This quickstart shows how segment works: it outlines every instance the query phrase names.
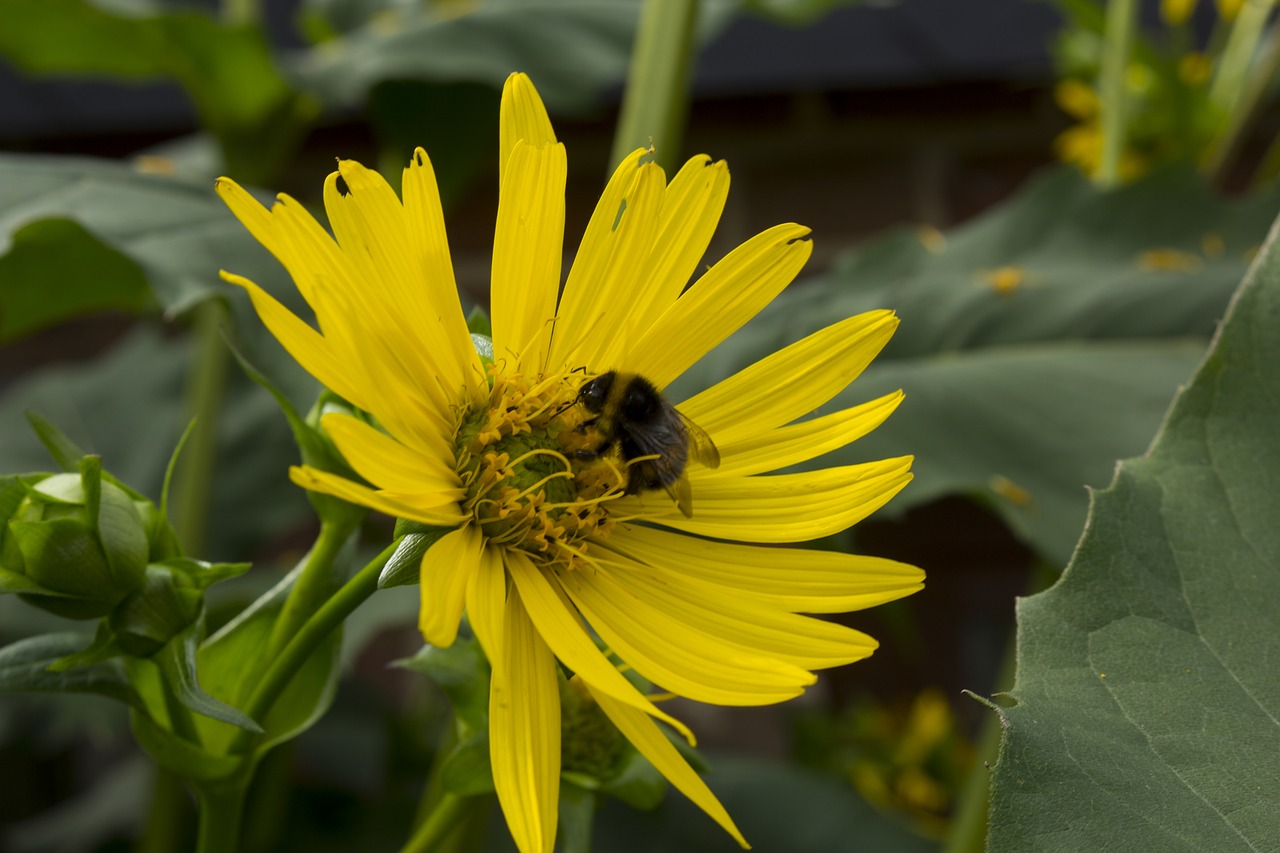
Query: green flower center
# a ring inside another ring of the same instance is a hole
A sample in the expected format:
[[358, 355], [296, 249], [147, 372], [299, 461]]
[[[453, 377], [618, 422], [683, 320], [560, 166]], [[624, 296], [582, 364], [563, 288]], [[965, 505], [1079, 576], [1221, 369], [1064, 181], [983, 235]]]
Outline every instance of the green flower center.
[[584, 412], [576, 400], [581, 374], [526, 376], [520, 373], [504, 375], [493, 365], [489, 398], [471, 407], [463, 415], [455, 443], [456, 466], [467, 492], [463, 505], [491, 543], [526, 551], [536, 562], [565, 564], [574, 569], [587, 552], [586, 538], [605, 534], [616, 520], [610, 518], [606, 505], [623, 494], [627, 483], [625, 470], [612, 455], [588, 456], [573, 451], [581, 449]]

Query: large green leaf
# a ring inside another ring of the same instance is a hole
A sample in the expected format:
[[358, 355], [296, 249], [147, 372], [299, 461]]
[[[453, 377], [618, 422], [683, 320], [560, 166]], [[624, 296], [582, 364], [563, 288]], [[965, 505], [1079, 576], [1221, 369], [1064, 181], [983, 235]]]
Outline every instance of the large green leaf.
[[[900, 232], [843, 257], [831, 274], [788, 292], [689, 372], [673, 392], [676, 399], [840, 318], [872, 308], [894, 308], [903, 322], [894, 339], [865, 374], [822, 411], [855, 404], [902, 387], [907, 397], [895, 415], [873, 434], [819, 461], [827, 465], [914, 453], [917, 480], [887, 508], [896, 513], [949, 493], [980, 495], [1045, 558], [1065, 565], [1087, 510], [1085, 485], [1106, 483], [1116, 459], [1142, 451], [1171, 397], [1194, 364], [1279, 203], [1275, 194], [1231, 203], [1213, 195], [1186, 172], [1167, 172], [1116, 192], [1101, 192], [1069, 171], [1057, 171], [973, 223], [944, 236]], [[1022, 278], [1022, 286], [1002, 292], [991, 283], [1001, 276]]]
[[100, 694], [134, 706], [141, 706], [141, 700], [131, 684], [121, 664], [115, 660], [70, 670], [52, 672], [47, 668], [56, 661], [85, 647], [89, 638], [85, 635], [73, 633], [40, 634], [0, 648], [0, 692], [15, 692], [28, 691]]
[[[392, 0], [310, 0], [304, 6], [305, 28], [323, 44], [294, 57], [290, 69], [299, 87], [315, 93], [327, 103], [348, 106], [363, 104], [374, 86], [391, 81], [483, 84], [497, 90], [512, 71], [528, 72], [552, 110], [579, 110], [596, 106], [607, 87], [619, 85], [625, 75], [642, 2], [638, 0], [488, 0], [467, 4], [463, 12], [454, 2], [405, 4]], [[738, 3], [716, 0], [703, 4], [698, 33], [704, 39], [721, 29]]]
[[157, 304], [172, 315], [215, 293], [228, 291], [218, 283], [218, 269], [228, 267], [248, 276], [264, 275], [266, 287], [283, 278], [277, 267], [215, 195], [212, 186], [141, 173], [125, 165], [104, 160], [0, 154], [0, 333], [8, 338], [92, 308], [112, 307], [142, 310]]
[[1280, 464], [1280, 248], [1275, 232], [1232, 304], [1217, 340], [1189, 386], [1179, 394], [1148, 453], [1121, 463], [1111, 487], [1095, 495], [1079, 548], [1062, 579], [1049, 591], [1022, 601], [1018, 610], [1018, 674], [1011, 696], [1017, 705], [1001, 711], [1006, 735], [993, 776], [990, 847], [991, 851], [1118, 849], [1216, 851], [1273, 849], [1280, 832], [1280, 684], [1275, 665], [1280, 655], [1280, 526], [1276, 525]]
[[200, 117], [201, 125], [219, 137], [230, 171], [247, 180], [265, 179], [298, 138], [301, 123], [312, 111], [277, 71], [265, 34], [253, 25], [224, 23], [199, 8], [174, 8], [146, 0], [130, 0], [126, 3], [103, 0], [0, 0], [0, 53], [21, 70], [34, 74], [104, 76], [126, 79], [173, 78], [186, 89]]

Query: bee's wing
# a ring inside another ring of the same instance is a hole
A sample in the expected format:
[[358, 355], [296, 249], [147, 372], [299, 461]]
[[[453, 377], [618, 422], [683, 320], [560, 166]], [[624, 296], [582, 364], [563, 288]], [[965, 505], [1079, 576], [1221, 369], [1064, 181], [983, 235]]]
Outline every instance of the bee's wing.
[[720, 463], [719, 452], [708, 433], [681, 413], [680, 417], [688, 437], [689, 456], [709, 468], [717, 468]]

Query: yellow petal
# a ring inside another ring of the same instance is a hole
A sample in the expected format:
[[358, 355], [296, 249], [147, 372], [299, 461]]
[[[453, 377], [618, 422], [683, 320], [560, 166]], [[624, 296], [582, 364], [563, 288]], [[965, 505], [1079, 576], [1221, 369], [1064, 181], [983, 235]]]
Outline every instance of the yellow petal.
[[877, 310], [856, 315], [829, 326], [761, 360], [679, 405], [681, 411], [715, 438], [718, 444], [727, 444], [744, 437], [756, 435], [806, 415], [824, 404], [855, 380], [890, 339], [899, 322], [891, 311]]
[[[909, 482], [912, 457], [902, 457], [871, 463], [792, 474], [746, 477], [701, 477], [705, 469], [693, 468], [690, 472], [694, 513], [690, 519], [673, 513], [666, 494], [650, 493], [626, 501], [640, 504], [643, 517], [665, 526], [719, 539], [780, 543], [813, 540], [845, 529], [879, 509]], [[619, 512], [629, 508], [620, 501]]]
[[506, 604], [507, 582], [500, 551], [492, 546], [487, 546], [483, 549], [477, 569], [469, 579], [466, 594], [466, 609], [470, 623], [489, 661], [500, 660], [502, 655], [503, 623]]
[[746, 850], [750, 847], [720, 802], [655, 723], [644, 714], [600, 691], [588, 683], [588, 688], [600, 707], [624, 736], [658, 769], [667, 780], [720, 825]]
[[407, 493], [434, 493], [453, 501], [459, 501], [466, 495], [458, 475], [452, 466], [453, 458], [451, 449], [442, 435], [432, 454], [428, 455], [408, 447], [362, 421], [344, 413], [330, 413], [323, 416], [321, 423], [345, 458], [362, 477], [382, 489]]
[[495, 235], [491, 280], [491, 309], [496, 359], [516, 357], [525, 371], [541, 370], [545, 365], [559, 285], [563, 250], [564, 194], [567, 165], [562, 144], [534, 147], [520, 140], [515, 146], [502, 182]]
[[693, 734], [681, 723], [658, 709], [631, 684], [600, 651], [582, 626], [571, 603], [557, 584], [553, 582], [521, 552], [511, 552], [506, 563], [523, 602], [538, 631], [558, 658], [577, 674], [600, 690], [635, 708], [667, 721], [693, 744]]
[[747, 653], [767, 656], [810, 670], [846, 664], [869, 656], [877, 646], [876, 640], [845, 626], [793, 613], [761, 603], [758, 598], [735, 595], [725, 588], [685, 581], [634, 562], [616, 553], [615, 559], [607, 560], [610, 578], [631, 597], [669, 615], [673, 619], [696, 625], [710, 635]]
[[529, 77], [523, 73], [512, 73], [506, 80], [502, 94], [500, 112], [500, 132], [499, 175], [500, 181], [505, 180], [506, 167], [517, 143], [522, 140], [534, 147], [553, 144], [557, 141], [544, 105]]
[[628, 350], [620, 366], [644, 375], [659, 388], [663, 388], [709, 351], [753, 317], [791, 282], [804, 265], [812, 251], [808, 228], [794, 224], [784, 224], [773, 227], [742, 244], [713, 267], [655, 321]]
[[305, 489], [331, 495], [355, 504], [368, 507], [396, 518], [403, 518], [437, 526], [457, 526], [467, 519], [459, 512], [458, 504], [445, 498], [432, 495], [385, 495], [365, 486], [326, 472], [306, 466], [292, 466], [289, 470], [290, 478], [295, 484]]
[[354, 372], [337, 357], [326, 339], [253, 282], [241, 276], [222, 271], [221, 278], [246, 290], [259, 317], [271, 333], [304, 369], [331, 390], [358, 406], [366, 397], [360, 375]]
[[421, 278], [423, 289], [433, 312], [440, 318], [442, 337], [440, 345], [451, 365], [455, 365], [461, 374], [472, 378], [477, 387], [485, 379], [478, 356], [472, 344], [459, 298], [453, 270], [438, 188], [431, 162], [423, 148], [417, 148], [402, 176], [402, 192], [409, 242], [414, 254], [415, 271]]
[[526, 615], [518, 591], [510, 590], [503, 623], [502, 653], [492, 664], [490, 706], [490, 754], [496, 792], [509, 828], [520, 853], [551, 853], [556, 835], [561, 750], [561, 723], [556, 661]]
[[473, 575], [478, 571], [484, 546], [483, 536], [474, 525], [466, 525], [446, 534], [430, 546], [422, 559], [420, 577], [420, 603], [419, 628], [425, 640], [436, 647], [446, 648], [454, 643], [464, 607], [467, 587]]
[[866, 404], [787, 426], [760, 431], [737, 441], [716, 440], [721, 460], [719, 468], [704, 473], [706, 477], [742, 476], [778, 470], [815, 458], [825, 453], [844, 447], [874, 430], [894, 411], [904, 396], [900, 390]]
[[[359, 318], [373, 325], [372, 334], [357, 338], [363, 344], [374, 336], [383, 342], [384, 362], [397, 364], [405, 383], [443, 412], [458, 398], [458, 389], [471, 378], [450, 355], [454, 350], [442, 319], [427, 298], [425, 282], [413, 261], [416, 256], [408, 236], [405, 212], [393, 189], [380, 174], [351, 160], [340, 160], [338, 173], [329, 175], [324, 191], [326, 208], [335, 236], [360, 277], [358, 292], [343, 291], [342, 295], [358, 303]], [[432, 381], [422, 381], [421, 377], [432, 377]]]
[[701, 539], [648, 527], [621, 524], [611, 534], [608, 546], [645, 564], [675, 583], [682, 579], [732, 591], [735, 595], [756, 597], [763, 602], [795, 612], [830, 613], [859, 610], [903, 597], [922, 588], [925, 573], [916, 567], [887, 559], [828, 551], [755, 546]]
[[562, 586], [602, 639], [638, 672], [664, 688], [694, 700], [727, 705], [768, 705], [794, 697], [815, 680], [812, 674], [796, 666], [731, 646], [695, 627], [629, 595], [601, 566], [592, 571], [560, 572]]
[[611, 349], [616, 345], [636, 294], [648, 284], [644, 263], [652, 249], [665, 182], [661, 168], [655, 163], [640, 164], [646, 149], [638, 149], [628, 156], [614, 173], [594, 211], [569, 274], [557, 314], [550, 364], [569, 368], [611, 364]]
[[663, 196], [661, 218], [651, 254], [644, 264], [645, 282], [630, 299], [626, 339], [634, 339], [674, 303], [684, 289], [705, 254], [724, 207], [730, 183], [728, 166], [724, 161], [712, 162], [707, 155], [699, 155], [688, 161], [671, 182]]

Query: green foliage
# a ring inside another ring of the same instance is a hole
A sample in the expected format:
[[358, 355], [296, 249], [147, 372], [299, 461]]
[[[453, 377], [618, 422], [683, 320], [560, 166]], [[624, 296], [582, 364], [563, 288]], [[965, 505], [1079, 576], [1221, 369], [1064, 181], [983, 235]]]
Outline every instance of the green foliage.
[[55, 662], [84, 648], [86, 636], [78, 633], [51, 633], [23, 639], [0, 649], [0, 692], [10, 693], [32, 691], [70, 693], [96, 693], [139, 708], [143, 703], [119, 661], [110, 661], [67, 670], [50, 670]]
[[1106, 483], [1116, 459], [1142, 451], [1174, 391], [1192, 368], [1277, 206], [1274, 194], [1229, 203], [1213, 195], [1185, 171], [1164, 172], [1123, 190], [1103, 193], [1065, 169], [1051, 174], [992, 212], [947, 235], [899, 232], [843, 257], [829, 276], [793, 288], [685, 375], [674, 395], [697, 389], [839, 318], [881, 306], [895, 309], [903, 324], [883, 354], [822, 412], [862, 402], [901, 388], [907, 397], [886, 427], [811, 464], [841, 464], [914, 453], [916, 480], [881, 513], [896, 514], [948, 494], [965, 493], [989, 502], [1004, 521], [1050, 562], [1065, 566], [1088, 509], [1084, 485]]
[[1280, 833], [1280, 729], [1280, 686], [1272, 664], [1280, 651], [1280, 533], [1273, 513], [1280, 469], [1280, 384], [1272, 367], [1280, 361], [1280, 247], [1273, 236], [1235, 298], [1214, 346], [1186, 389], [1179, 394], [1148, 453], [1122, 463], [1111, 486], [1094, 496], [1084, 537], [1068, 570], [1053, 589], [1019, 603], [1017, 705], [1002, 711], [1006, 737], [994, 775], [990, 850], [1079, 849], [1247, 850], [1268, 846]]
[[[899, 853], [921, 853], [936, 849], [936, 845], [891, 822], [859, 798], [844, 785], [804, 769], [758, 760], [715, 756], [707, 781], [757, 853], [853, 853], [857, 851], [895, 851]], [[630, 853], [658, 850], [692, 850], [722, 853], [740, 850], [735, 842], [683, 797], [668, 797], [656, 812], [648, 813], [606, 805], [596, 826], [593, 849]]]
[[228, 171], [247, 181], [266, 179], [291, 152], [316, 108], [292, 89], [278, 71], [264, 33], [254, 25], [222, 23], [204, 11], [190, 7], [177, 9], [145, 0], [135, 0], [126, 7], [103, 0], [43, 0], [38, 4], [19, 0], [0, 0], [0, 14], [7, 23], [0, 35], [0, 53], [21, 70], [32, 74], [102, 76], [126, 79], [174, 79], [183, 86], [197, 111], [201, 125], [218, 139]]

